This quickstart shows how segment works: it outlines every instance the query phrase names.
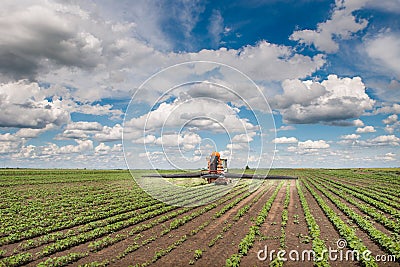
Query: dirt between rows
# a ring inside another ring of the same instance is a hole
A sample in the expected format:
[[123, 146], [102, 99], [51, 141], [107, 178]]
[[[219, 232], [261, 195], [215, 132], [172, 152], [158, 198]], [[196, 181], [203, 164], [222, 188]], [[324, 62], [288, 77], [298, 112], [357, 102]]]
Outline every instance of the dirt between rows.
[[[251, 218], [255, 217], [261, 209], [263, 205], [272, 194], [276, 187], [277, 183], [270, 184], [267, 180], [260, 188], [223, 215], [219, 218], [212, 220], [213, 214], [209, 214], [200, 220], [203, 222], [211, 219], [210, 225], [196, 235], [190, 238], [181, 246], [156, 262], [155, 266], [187, 266], [190, 261], [193, 265], [200, 266], [224, 266], [226, 261], [232, 254], [237, 253], [238, 245], [241, 240], [247, 233], [250, 223]], [[268, 191], [264, 193], [258, 201], [254, 203], [245, 215], [235, 222], [233, 218], [241, 208], [251, 203], [255, 197], [262, 193], [264, 187], [269, 187]], [[218, 240], [212, 247], [208, 246], [209, 242], [219, 234], [223, 234], [223, 238]], [[203, 251], [203, 256], [195, 262], [194, 258], [194, 251], [198, 249]], [[223, 232], [223, 227], [232, 224], [232, 226], [227, 232]]]

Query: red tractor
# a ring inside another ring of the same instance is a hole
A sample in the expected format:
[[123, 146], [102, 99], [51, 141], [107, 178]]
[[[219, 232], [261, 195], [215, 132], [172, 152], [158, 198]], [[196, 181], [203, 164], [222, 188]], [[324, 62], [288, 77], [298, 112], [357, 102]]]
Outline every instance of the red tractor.
[[214, 152], [207, 158], [208, 166], [208, 170], [202, 173], [202, 177], [206, 179], [208, 183], [214, 183], [218, 185], [227, 185], [227, 184], [232, 182], [233, 181], [229, 178], [225, 177], [225, 171], [227, 171], [227, 159], [221, 159], [220, 154], [219, 152]]

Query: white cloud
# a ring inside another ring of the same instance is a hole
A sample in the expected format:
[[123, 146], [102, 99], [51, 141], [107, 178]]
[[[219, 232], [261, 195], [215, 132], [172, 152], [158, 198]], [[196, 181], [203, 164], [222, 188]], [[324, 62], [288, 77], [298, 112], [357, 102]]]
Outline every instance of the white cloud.
[[138, 144], [150, 144], [155, 142], [157, 138], [153, 135], [147, 135], [144, 137], [142, 137], [132, 141], [135, 143]]
[[125, 127], [124, 131], [128, 131], [132, 129], [142, 132], [146, 125], [146, 131], [153, 132], [163, 129], [167, 129], [182, 126], [199, 128], [205, 131], [222, 132], [228, 131], [230, 134], [235, 133], [240, 133], [257, 130], [258, 126], [254, 125], [248, 121], [248, 119], [239, 117], [236, 110], [225, 103], [213, 99], [201, 98], [187, 100], [177, 99], [171, 103], [161, 103], [157, 109], [136, 118], [133, 118], [125, 122], [124, 127]]
[[280, 126], [277, 130], [276, 128], [276, 131], [286, 131], [295, 130], [296, 128], [294, 126], [290, 125], [284, 125]]
[[299, 30], [292, 33], [290, 39], [306, 45], [314, 45], [318, 50], [330, 53], [336, 52], [339, 48], [338, 40], [352, 39], [354, 33], [364, 29], [368, 25], [368, 21], [364, 19], [356, 18], [353, 14], [354, 11], [362, 8], [365, 2], [361, 1], [343, 1], [337, 0], [336, 5], [329, 20], [318, 24], [316, 30]]
[[[0, 67], [1, 73], [0, 80], [18, 80], [28, 77], [54, 85], [65, 85], [73, 89], [70, 93], [74, 99], [82, 103], [91, 102], [105, 98], [115, 98], [129, 96], [132, 90], [152, 74], [161, 69], [177, 63], [193, 60], [208, 60], [221, 62], [241, 69], [253, 79], [280, 81], [286, 79], [304, 78], [322, 67], [326, 63], [322, 54], [311, 57], [298, 54], [294, 48], [261, 41], [253, 46], [249, 45], [238, 49], [201, 50], [197, 52], [171, 52], [170, 44], [160, 44], [167, 37], [162, 32], [163, 18], [176, 17], [178, 28], [183, 27], [189, 38], [191, 31], [198, 21], [200, 15], [204, 10], [204, 4], [198, 1], [182, 1], [171, 4], [156, 4], [151, 1], [137, 1], [129, 4], [125, 2], [111, 5], [104, 2], [90, 5], [48, 1], [43, 3], [6, 1], [2, 6], [1, 32]], [[111, 109], [110, 105], [98, 106], [82, 104], [74, 107], [75, 111], [87, 114], [107, 114], [117, 118], [122, 112]], [[130, 22], [115, 22], [117, 20]]]
[[347, 135], [343, 135], [339, 138], [346, 140], [355, 140], [361, 137], [360, 135], [354, 134], [351, 134]]
[[[248, 143], [228, 143], [226, 147], [229, 150], [240, 150], [238, 151], [243, 150], [241, 151], [245, 150], [249, 150], [249, 146]], [[227, 154], [229, 153], [225, 153], [223, 154]]]
[[386, 124], [392, 124], [397, 122], [398, 121], [398, 117], [397, 114], [394, 114], [387, 117], [387, 118], [382, 120], [383, 123]]
[[385, 11], [385, 12], [396, 13], [400, 13], [400, 8], [399, 1], [397, 0], [382, 0], [378, 1], [372, 0], [368, 0], [366, 4], [367, 7]]
[[367, 144], [374, 145], [384, 145], [399, 146], [400, 144], [400, 138], [394, 135], [383, 135], [376, 137], [367, 141]]
[[2, 111], [0, 114], [0, 127], [34, 128], [45, 128], [47, 125], [52, 124], [59, 126], [70, 121], [70, 116], [68, 112], [62, 108], [62, 101], [57, 99], [52, 101], [47, 100], [44, 90], [36, 83], [23, 80], [22, 81], [16, 82], [4, 83], [0, 84], [0, 108]]
[[302, 149], [325, 149], [330, 147], [330, 145], [324, 140], [318, 140], [316, 141], [309, 140], [302, 142], [298, 142], [298, 147]]
[[103, 127], [102, 126], [99, 122], [94, 122], [80, 121], [76, 121], [78, 122], [73, 122], [69, 123], [66, 127], [67, 130], [75, 130], [92, 131], [98, 131], [102, 130]]
[[273, 143], [280, 144], [287, 144], [296, 143], [298, 142], [297, 138], [293, 137], [278, 137], [280, 138], [275, 138], [273, 141]]
[[400, 129], [400, 121], [395, 122], [394, 124], [390, 125], [386, 125], [384, 129], [387, 132], [391, 134], [398, 130], [399, 127]]
[[110, 146], [106, 145], [105, 145], [102, 141], [99, 145], [94, 148], [95, 154], [107, 155], [108, 154], [112, 151], [112, 148]]
[[57, 127], [53, 124], [47, 124], [46, 127], [45, 127], [41, 129], [23, 128], [19, 129], [16, 133], [15, 135], [20, 138], [24, 138], [26, 139], [31, 138], [35, 138], [39, 136], [41, 134], [49, 130], [56, 128]]
[[106, 115], [110, 116], [111, 119], [119, 119], [123, 114], [122, 110], [113, 109], [112, 110], [113, 106], [109, 104], [103, 105], [97, 104], [93, 105], [89, 104], [80, 104], [74, 103], [74, 107], [69, 111], [71, 112], [75, 112], [84, 114], [97, 115]]
[[250, 132], [248, 133], [235, 135], [232, 139], [232, 143], [248, 143], [253, 141], [253, 137], [257, 134], [254, 132]]
[[306, 155], [319, 155], [321, 156], [328, 152], [323, 152], [326, 151], [330, 151], [327, 149], [331, 147], [330, 146], [325, 140], [308, 140], [306, 141], [299, 141], [296, 146], [290, 146], [287, 148], [287, 152], [291, 154]]
[[400, 45], [400, 33], [384, 32], [372, 38], [365, 40], [364, 44], [367, 55], [374, 60], [376, 64], [377, 64], [386, 70], [385, 72], [390, 72], [399, 77], [400, 73], [400, 65], [397, 63], [400, 62], [400, 52], [398, 48]]
[[9, 133], [4, 133], [6, 134], [0, 134], [0, 142], [9, 141], [16, 141], [19, 139], [17, 138], [13, 135]]
[[89, 140], [82, 140], [76, 139], [75, 141], [79, 144], [75, 146], [73, 145], [68, 145], [60, 147], [56, 147], [55, 153], [66, 154], [75, 153], [86, 152], [93, 149], [93, 141]]
[[58, 65], [73, 66], [87, 68], [91, 68], [97, 65], [102, 53], [102, 42], [90, 32], [84, 30], [82, 26], [87, 26], [90, 22], [88, 13], [76, 5], [60, 4], [55, 2], [49, 1], [38, 3], [26, 1], [19, 5], [12, 1], [4, 1], [2, 5], [0, 24], [1, 45], [0, 52], [0, 69], [2, 73], [7, 73], [13, 76], [17, 73], [22, 74], [26, 77], [33, 76], [41, 69], [49, 67], [48, 63], [53, 66]]
[[6, 134], [0, 134], [0, 154], [6, 154], [14, 152], [17, 152], [22, 144], [21, 140], [15, 136], [9, 133], [4, 133]]
[[357, 128], [356, 131], [358, 133], [371, 133], [376, 132], [375, 128], [372, 126], [366, 126], [362, 128]]
[[357, 127], [363, 127], [364, 126], [364, 122], [362, 120], [358, 119], [357, 119], [353, 121], [353, 125]]
[[224, 31], [224, 20], [219, 10], [213, 10], [212, 14], [209, 21], [210, 21], [208, 28], [209, 33], [212, 38], [214, 45], [214, 46], [218, 46], [221, 40], [221, 36]]
[[[372, 109], [375, 102], [365, 92], [365, 86], [360, 77], [348, 78], [339, 78], [335, 75], [329, 75], [327, 80], [322, 81], [321, 83], [313, 81], [286, 80], [282, 83], [284, 94], [275, 97], [273, 107], [279, 110], [283, 117], [284, 123], [298, 123], [302, 124], [309, 123], [330, 123], [341, 122], [345, 120], [358, 117], [368, 110]], [[350, 125], [361, 124], [359, 119], [348, 124]]]
[[391, 105], [385, 105], [379, 108], [375, 111], [375, 114], [379, 114], [384, 113], [384, 114], [391, 113], [400, 114], [400, 104], [395, 103]]
[[326, 94], [327, 92], [326, 88], [320, 84], [309, 81], [305, 82], [295, 79], [297, 80], [287, 80], [283, 81], [282, 86], [284, 91], [284, 95], [279, 95], [275, 97], [275, 101], [279, 104], [279, 108], [284, 109], [290, 107], [294, 103], [299, 104], [303, 106], [309, 106], [313, 101]]
[[155, 140], [154, 143], [161, 146], [168, 147], [175, 147], [173, 148], [183, 147], [184, 150], [190, 150], [195, 148], [201, 142], [201, 138], [198, 134], [188, 132], [190, 133], [176, 134], [164, 134], [160, 137]]
[[76, 121], [78, 122], [72, 122], [68, 124], [63, 132], [57, 135], [55, 139], [59, 140], [68, 139], [86, 139], [94, 134], [99, 133], [103, 130], [104, 127], [98, 122]]
[[115, 124], [115, 125], [111, 127], [107, 126], [103, 126], [103, 128], [101, 132], [97, 133], [94, 135], [94, 139], [100, 142], [105, 142], [118, 141], [122, 139], [122, 133], [123, 129], [121, 125], [119, 124]]
[[32, 145], [27, 145], [29, 146], [22, 146], [18, 152], [19, 153], [12, 154], [11, 157], [15, 159], [26, 158], [28, 158], [33, 159], [38, 157], [36, 153], [36, 147]]
[[388, 153], [387, 153], [383, 155], [377, 155], [376, 158], [377, 160], [390, 161], [396, 161], [396, 154], [390, 152]]

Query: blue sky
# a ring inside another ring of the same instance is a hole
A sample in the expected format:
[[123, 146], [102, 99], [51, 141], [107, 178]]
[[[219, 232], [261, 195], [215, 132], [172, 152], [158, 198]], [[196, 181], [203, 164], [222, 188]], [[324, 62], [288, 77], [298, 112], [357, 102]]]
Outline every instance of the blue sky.
[[292, 167], [399, 167], [400, 153], [400, 47], [400, 0], [304, 1], [275, 0], [261, 1], [126, 1], [94, 1], [79, 2], [22, 0], [1, 2], [0, 15], [0, 167], [81, 168], [127, 168], [127, 162], [130, 168], [205, 168], [205, 156], [215, 148], [229, 158], [231, 166]]

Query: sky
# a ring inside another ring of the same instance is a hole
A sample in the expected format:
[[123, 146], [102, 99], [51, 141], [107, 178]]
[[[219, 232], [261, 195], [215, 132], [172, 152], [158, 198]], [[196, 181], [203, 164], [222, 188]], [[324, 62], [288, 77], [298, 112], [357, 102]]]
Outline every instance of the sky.
[[356, 167], [400, 167], [400, 0], [376, 0], [328, 1], [323, 0], [169, 1], [147, 0], [97, 1], [5, 0], [0, 3], [0, 167], [41, 168], [206, 168], [206, 157], [214, 150], [220, 151], [231, 167], [320, 167], [333, 168]]

